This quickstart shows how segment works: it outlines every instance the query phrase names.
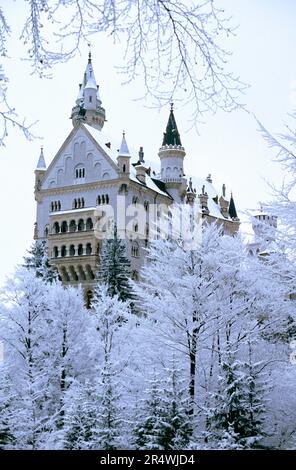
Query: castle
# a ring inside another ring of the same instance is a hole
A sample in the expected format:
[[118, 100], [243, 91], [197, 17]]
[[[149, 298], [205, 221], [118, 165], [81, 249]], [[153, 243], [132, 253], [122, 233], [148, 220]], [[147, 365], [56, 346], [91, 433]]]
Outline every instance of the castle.
[[[189, 205], [198, 209], [203, 219], [223, 225], [224, 233], [236, 234], [240, 224], [232, 195], [227, 200], [225, 184], [220, 197], [213, 186], [210, 174], [206, 179], [192, 177], [188, 179], [184, 172], [185, 149], [182, 145], [172, 105], [159, 153], [160, 172], [156, 173], [146, 165], [142, 146], [137, 155], [131, 155], [124, 132], [119, 151], [104, 133], [104, 125], [106, 118], [94, 72], [90, 52], [82, 83], [79, 86], [79, 93], [70, 116], [74, 127], [47, 168], [42, 148], [35, 172], [35, 199], [37, 203], [37, 215], [34, 234], [35, 240], [46, 240], [50, 263], [56, 267], [64, 284], [83, 285], [87, 296], [91, 296], [91, 290], [95, 282], [95, 278], [102, 242], [102, 232], [108, 232], [108, 227], [98, 229], [98, 222], [112, 209], [115, 218], [120, 226], [119, 233], [126, 245], [126, 252], [131, 264], [131, 272], [133, 279], [138, 280], [140, 270], [145, 258], [145, 250], [151, 238], [151, 213], [153, 208], [155, 221], [159, 215], [155, 207], [170, 207], [173, 203]], [[141, 209], [143, 223], [138, 223], [135, 213]]]

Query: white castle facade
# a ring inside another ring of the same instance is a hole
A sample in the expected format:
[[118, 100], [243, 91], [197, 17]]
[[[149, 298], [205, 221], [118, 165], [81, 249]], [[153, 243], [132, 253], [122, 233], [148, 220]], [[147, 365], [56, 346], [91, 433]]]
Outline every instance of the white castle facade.
[[[37, 217], [34, 236], [35, 240], [46, 240], [50, 263], [56, 266], [64, 283], [75, 285], [82, 284], [88, 297], [94, 284], [104, 232], [109, 233], [109, 211], [113, 212], [118, 229], [118, 234], [125, 242], [127, 256], [131, 263], [131, 274], [134, 279], [139, 278], [139, 272], [145, 258], [145, 250], [152, 236], [151, 222], [159, 217], [158, 207], [170, 207], [173, 203], [187, 204], [197, 209], [205, 220], [216, 221], [223, 226], [225, 233], [237, 234], [240, 222], [237, 215], [233, 198], [227, 199], [224, 184], [220, 196], [213, 186], [210, 175], [205, 179], [186, 177], [184, 170], [185, 150], [182, 145], [172, 106], [161, 146], [158, 151], [161, 173], [155, 174], [145, 163], [143, 149], [136, 155], [131, 156], [124, 133], [119, 152], [104, 134], [105, 110], [102, 105], [92, 65], [90, 53], [88, 62], [71, 117], [74, 127], [47, 168], [42, 149], [35, 172], [35, 197], [37, 204]], [[98, 226], [103, 218], [106, 223]], [[142, 213], [138, 220], [136, 215]]]

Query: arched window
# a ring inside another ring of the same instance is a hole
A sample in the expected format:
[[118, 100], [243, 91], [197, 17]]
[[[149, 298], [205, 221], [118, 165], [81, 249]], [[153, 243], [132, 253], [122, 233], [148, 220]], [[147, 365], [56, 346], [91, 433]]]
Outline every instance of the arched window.
[[75, 178], [78, 179], [85, 178], [85, 168], [81, 166], [79, 166], [79, 167], [75, 169]]
[[105, 195], [102, 195], [102, 204], [105, 204]]
[[99, 242], [97, 245], [96, 253], [99, 254], [101, 249], [100, 246]]
[[84, 208], [85, 204], [84, 198], [81, 198], [81, 207]]
[[84, 220], [82, 219], [80, 219], [78, 223], [78, 231], [83, 231], [85, 228]]
[[133, 204], [136, 205], [138, 204], [139, 200], [137, 196], [133, 196], [132, 201]]
[[54, 204], [55, 203], [51, 202], [51, 210], [53, 213], [54, 209]]
[[55, 246], [53, 249], [53, 255], [56, 259], [59, 255], [59, 251], [58, 247]]
[[139, 280], [139, 275], [137, 271], [136, 270], [132, 272], [132, 280], [137, 281]]
[[86, 222], [86, 230], [92, 230], [93, 228], [93, 223], [91, 218], [88, 218]]
[[133, 226], [134, 232], [138, 232], [138, 222], [134, 222], [134, 228]]
[[107, 193], [106, 198], [106, 204], [109, 204], [109, 196]]
[[127, 172], [126, 171], [126, 166], [127, 165], [123, 164], [123, 173]]
[[60, 231], [60, 227], [58, 222], [55, 222], [53, 226], [53, 230], [55, 234], [58, 234]]
[[44, 230], [44, 236], [47, 237], [48, 237], [48, 227], [46, 226]]
[[71, 220], [69, 226], [69, 231], [71, 232], [75, 232], [76, 230], [76, 224], [75, 220]]
[[59, 200], [58, 202], [58, 209], [60, 212], [61, 208], [61, 204]]
[[89, 309], [91, 308], [92, 298], [93, 298], [93, 294], [92, 290], [87, 290], [86, 293], [86, 308]]
[[131, 256], [134, 257], [138, 257], [139, 255], [139, 248], [138, 243], [133, 243], [131, 249]]
[[75, 246], [74, 245], [70, 245], [69, 255], [71, 256], [75, 256]]
[[78, 198], [77, 203], [77, 207], [80, 208], [81, 208], [81, 200], [82, 199]]
[[100, 194], [97, 198], [97, 204], [100, 205], [101, 205], [101, 198]]
[[61, 257], [65, 257], [67, 252], [66, 248], [67, 247], [63, 245], [61, 248]]
[[86, 255], [91, 255], [92, 253], [92, 248], [91, 243], [87, 243], [86, 246]]
[[126, 194], [128, 193], [128, 189], [127, 184], [121, 184], [120, 188], [119, 189], [119, 193], [123, 193]]
[[78, 246], [78, 254], [79, 256], [83, 255], [83, 246], [84, 245], [80, 244]]
[[144, 208], [146, 212], [149, 210], [149, 201], [145, 200], [144, 203]]
[[61, 225], [61, 233], [65, 233], [68, 232], [68, 225], [66, 221], [63, 221]]

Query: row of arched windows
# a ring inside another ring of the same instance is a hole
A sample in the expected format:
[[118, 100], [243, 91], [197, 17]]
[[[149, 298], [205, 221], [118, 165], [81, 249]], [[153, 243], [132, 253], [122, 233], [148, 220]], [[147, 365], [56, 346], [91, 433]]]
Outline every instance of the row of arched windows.
[[[77, 209], [84, 208], [85, 206], [85, 201], [83, 197], [79, 198], [75, 198], [72, 205], [73, 209]], [[98, 195], [96, 201], [97, 205], [108, 204], [109, 204], [110, 200], [109, 196], [108, 194], [104, 194], [102, 195]], [[52, 202], [51, 203], [51, 211], [57, 211], [61, 210], [61, 205], [60, 201], [54, 201]], [[139, 204], [139, 200], [138, 196], [133, 196], [132, 200], [132, 204], [136, 205]], [[145, 200], [144, 202], [144, 206], [146, 213], [149, 209], [149, 201]], [[125, 192], [128, 190], [127, 189], [126, 185], [122, 185], [121, 192]]]
[[76, 179], [81, 178], [85, 178], [85, 168], [77, 168], [75, 171], [75, 175]]
[[[60, 247], [54, 246], [53, 249], [53, 257], [55, 258], [59, 257], [76, 256], [81, 256], [94, 254], [93, 253], [92, 243], [87, 243], [86, 245], [80, 244], [76, 246], [72, 243], [68, 248], [65, 244]], [[100, 247], [98, 243], [96, 253], [98, 254], [100, 250]]]
[[61, 224], [58, 222], [54, 222], [53, 227], [53, 234], [65, 233], [70, 232], [80, 231], [91, 230], [93, 229], [93, 223], [92, 218], [88, 217], [85, 222], [83, 219], [79, 219], [77, 224], [75, 220], [71, 220], [69, 223], [66, 221], [62, 221]]
[[109, 195], [107, 194], [105, 195], [98, 195], [96, 203], [98, 204], [96, 205], [109, 204]]
[[52, 201], [51, 204], [51, 212], [58, 211], [62, 210], [61, 209], [61, 205], [60, 201]]
[[85, 201], [83, 197], [81, 198], [77, 198], [77, 199], [75, 198], [73, 202], [73, 208], [75, 209], [84, 208], [85, 206]]

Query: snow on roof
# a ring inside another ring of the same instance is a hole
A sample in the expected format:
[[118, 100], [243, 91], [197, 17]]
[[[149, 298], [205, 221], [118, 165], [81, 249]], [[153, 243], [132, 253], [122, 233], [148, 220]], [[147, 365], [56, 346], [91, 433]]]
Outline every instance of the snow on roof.
[[[111, 149], [105, 144], [114, 140], [111, 136], [104, 131], [99, 130], [94, 128], [87, 124], [83, 124], [84, 126], [101, 147], [107, 154], [112, 160], [117, 165], [117, 158], [119, 153], [116, 148], [116, 145], [111, 145]], [[169, 197], [167, 193], [159, 189], [157, 185], [156, 185], [148, 174], [146, 174], [146, 187], [164, 196]], [[131, 164], [130, 169], [130, 179], [135, 182], [144, 186], [136, 177], [136, 169]]]
[[85, 89], [89, 89], [89, 88], [97, 90], [97, 85], [95, 80], [93, 76], [90, 76], [85, 86]]
[[77, 213], [91, 211], [97, 209], [94, 207], [86, 207], [88, 208], [73, 209], [62, 211], [58, 211], [50, 212], [50, 215], [54, 215], [57, 216], [72, 213]]

